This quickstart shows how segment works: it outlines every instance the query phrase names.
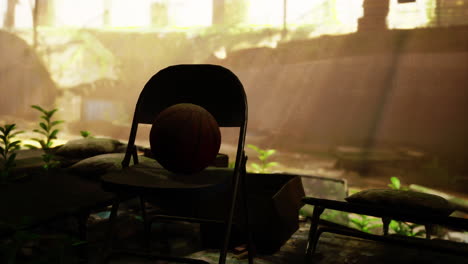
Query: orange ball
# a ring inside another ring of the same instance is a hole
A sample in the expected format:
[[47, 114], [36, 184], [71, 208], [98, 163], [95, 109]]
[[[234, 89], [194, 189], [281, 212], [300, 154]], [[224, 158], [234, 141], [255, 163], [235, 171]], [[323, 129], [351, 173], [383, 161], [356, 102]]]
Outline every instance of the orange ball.
[[211, 164], [216, 157], [219, 151], [221, 142], [221, 133], [216, 119], [204, 108], [195, 104], [181, 103], [169, 107], [159, 113], [153, 123], [149, 136], [151, 150], [156, 160], [166, 169], [175, 173], [191, 174], [201, 171]]

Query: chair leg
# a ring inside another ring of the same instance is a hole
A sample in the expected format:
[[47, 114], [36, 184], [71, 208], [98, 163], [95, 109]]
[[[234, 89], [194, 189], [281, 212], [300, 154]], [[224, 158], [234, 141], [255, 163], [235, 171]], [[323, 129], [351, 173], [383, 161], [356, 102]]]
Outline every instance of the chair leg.
[[432, 233], [433, 229], [433, 225], [431, 224], [425, 224], [426, 238], [426, 239], [430, 240], [431, 238]]
[[[225, 234], [223, 245], [220, 252], [219, 263], [220, 264], [225, 264], [226, 262], [227, 254], [230, 238], [232, 226], [234, 210], [235, 202], [233, 202], [231, 206], [231, 209], [229, 213], [226, 225], [226, 229]], [[237, 195], [232, 194], [235, 196]]]
[[387, 217], [383, 217], [382, 220], [383, 226], [383, 230], [384, 236], [387, 236], [389, 233], [389, 225], [391, 221], [391, 219]]
[[[249, 264], [253, 264], [254, 262], [254, 257], [256, 253], [255, 245], [253, 241], [252, 230], [250, 224], [249, 212], [248, 201], [247, 194], [248, 196], [246, 181], [246, 171], [242, 171], [244, 172], [241, 175], [241, 185], [243, 197], [243, 208], [245, 216], [245, 222], [247, 237], [248, 262]], [[245, 161], [246, 162], [247, 161], [247, 157], [246, 156]]]
[[248, 258], [248, 262], [249, 264], [253, 264], [254, 263], [254, 259], [256, 252], [255, 245], [253, 241], [252, 231], [250, 225], [249, 218], [247, 210], [248, 209], [247, 204], [247, 202], [244, 203], [246, 203], [245, 207], [246, 211], [246, 217], [245, 215], [247, 238], [247, 242]]
[[[235, 174], [233, 181], [233, 185], [231, 197], [231, 202], [226, 223], [226, 228], [223, 246], [221, 249], [219, 260], [219, 264], [225, 264], [226, 260], [227, 254], [230, 238], [232, 228], [233, 218], [235, 210], [235, 208], [239, 186], [239, 176], [242, 172], [237, 171], [237, 172], [233, 173]], [[243, 167], [245, 166], [246, 157], [244, 155], [243, 160], [244, 161], [240, 164], [243, 164], [242, 168]]]
[[319, 206], [314, 206], [313, 214], [311, 219], [311, 223], [307, 245], [306, 254], [306, 258], [305, 263], [310, 263], [312, 256], [312, 255], [315, 251], [318, 240], [317, 232], [318, 224], [320, 220], [320, 216], [326, 208]]
[[115, 200], [112, 206], [111, 213], [109, 219], [109, 224], [107, 237], [107, 241], [105, 249], [106, 253], [111, 251], [112, 249], [113, 234], [115, 222], [117, 215], [120, 203], [120, 200]]

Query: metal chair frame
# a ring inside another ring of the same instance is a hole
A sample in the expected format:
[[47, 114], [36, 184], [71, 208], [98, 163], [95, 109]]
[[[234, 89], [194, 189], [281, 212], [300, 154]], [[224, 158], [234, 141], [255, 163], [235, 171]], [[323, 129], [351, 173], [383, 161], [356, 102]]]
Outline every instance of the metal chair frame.
[[[355, 237], [371, 240], [412, 246], [452, 252], [466, 254], [466, 247], [462, 249], [448, 246], [443, 248], [441, 244], [431, 244], [431, 233], [433, 225], [441, 225], [464, 230], [468, 230], [468, 220], [463, 218], [411, 211], [399, 208], [381, 206], [365, 204], [360, 204], [343, 201], [316, 198], [312, 197], [305, 197], [301, 200], [306, 204], [314, 206], [308, 238], [306, 252], [305, 263], [312, 263], [312, 256], [315, 252], [321, 234], [326, 232]], [[383, 236], [369, 234], [348, 228], [321, 224], [320, 216], [325, 209], [329, 209], [352, 213], [361, 214], [381, 218], [383, 225]], [[404, 221], [423, 224], [426, 230], [426, 239], [419, 238], [395, 237], [389, 236], [389, 225], [391, 220]]]
[[[231, 186], [231, 196], [228, 213], [225, 221], [225, 231], [223, 244], [220, 251], [219, 264], [225, 264], [232, 229], [234, 212], [239, 189], [245, 193], [241, 196], [246, 197], [245, 181], [247, 156], [245, 154], [244, 149], [248, 115], [247, 106], [247, 100], [243, 86], [239, 79], [229, 70], [221, 66], [204, 64], [183, 65], [170, 66], [155, 74], [147, 83], [140, 94], [136, 105], [125, 156], [122, 162], [122, 168], [129, 167], [132, 157], [135, 165], [139, 163], [135, 141], [139, 124], [151, 124], [159, 112], [172, 105], [180, 103], [191, 103], [199, 105], [208, 110], [216, 119], [220, 127], [239, 127], [239, 133], [236, 157]], [[248, 254], [249, 264], [253, 263], [254, 249], [248, 216], [248, 205], [247, 200], [243, 198], [243, 206], [247, 236]], [[149, 249], [149, 234], [151, 225], [145, 209], [145, 199], [140, 195], [142, 215], [144, 221], [147, 246]], [[161, 219], [168, 220], [198, 222], [212, 222], [212, 220], [174, 216], [157, 216]], [[113, 225], [121, 199], [117, 199], [113, 204], [110, 217], [109, 243], [111, 243]], [[193, 259], [151, 255], [145, 254], [153, 258], [189, 263], [199, 263], [204, 261]]]

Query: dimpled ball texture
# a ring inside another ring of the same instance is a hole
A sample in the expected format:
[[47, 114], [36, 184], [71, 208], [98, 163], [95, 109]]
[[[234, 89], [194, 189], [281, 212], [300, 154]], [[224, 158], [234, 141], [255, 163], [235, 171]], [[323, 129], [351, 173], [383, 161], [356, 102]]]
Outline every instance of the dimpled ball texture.
[[166, 169], [174, 173], [191, 174], [200, 172], [213, 162], [219, 152], [221, 141], [221, 133], [216, 119], [204, 108], [195, 104], [181, 103], [169, 107], [160, 112], [155, 119], [152, 125], [149, 138], [151, 150], [156, 160]]

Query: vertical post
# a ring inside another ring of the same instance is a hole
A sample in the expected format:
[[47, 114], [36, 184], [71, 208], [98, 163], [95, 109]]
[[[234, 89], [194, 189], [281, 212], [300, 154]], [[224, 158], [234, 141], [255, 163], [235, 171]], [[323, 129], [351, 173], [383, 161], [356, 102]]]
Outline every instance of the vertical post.
[[224, 22], [225, 4], [225, 0], [213, 0], [212, 19], [212, 24], [215, 25], [222, 25]]
[[32, 15], [33, 25], [33, 46], [34, 50], [37, 50], [37, 29], [38, 23], [39, 5], [39, 1], [37, 0], [35, 0], [34, 3]]
[[15, 12], [16, 8], [17, 0], [8, 0], [7, 4], [7, 8], [4, 19], [4, 27], [7, 29], [11, 29], [14, 27], [15, 23]]
[[382, 0], [378, 1], [372, 0], [363, 0], [363, 15], [358, 21], [358, 31], [370, 31], [368, 30], [377, 31], [382, 31], [387, 30], [386, 19], [389, 12], [390, 0]]

